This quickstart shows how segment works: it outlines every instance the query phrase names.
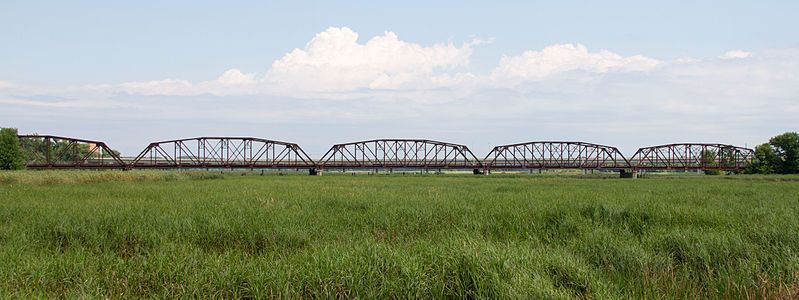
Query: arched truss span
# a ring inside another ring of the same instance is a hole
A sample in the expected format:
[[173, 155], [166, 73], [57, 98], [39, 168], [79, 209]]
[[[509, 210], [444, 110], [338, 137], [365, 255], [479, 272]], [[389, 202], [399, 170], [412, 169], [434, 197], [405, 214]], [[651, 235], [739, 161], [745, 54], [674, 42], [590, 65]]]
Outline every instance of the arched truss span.
[[378, 139], [333, 145], [323, 156], [317, 164], [319, 168], [411, 168], [481, 168], [481, 163], [466, 145], [429, 140], [417, 139]]
[[116, 152], [101, 141], [87, 140], [68, 137], [48, 135], [18, 135], [21, 147], [26, 156], [27, 161], [26, 166], [31, 169], [55, 169], [53, 168], [94, 169], [110, 168], [124, 169], [126, 165]]
[[662, 169], [709, 170], [740, 170], [746, 167], [754, 158], [754, 152], [752, 149], [725, 144], [691, 143], [681, 143], [652, 146], [638, 149], [632, 158], [632, 162], [637, 169], [649, 169], [653, 170]]
[[614, 170], [631, 168], [630, 163], [616, 147], [573, 141], [535, 141], [523, 143], [497, 146], [492, 149], [483, 161], [486, 168], [495, 169], [614, 169]]
[[156, 142], [151, 143], [130, 163], [133, 168], [269, 168], [310, 168], [314, 167], [314, 162], [297, 144], [251, 137], [199, 137]]

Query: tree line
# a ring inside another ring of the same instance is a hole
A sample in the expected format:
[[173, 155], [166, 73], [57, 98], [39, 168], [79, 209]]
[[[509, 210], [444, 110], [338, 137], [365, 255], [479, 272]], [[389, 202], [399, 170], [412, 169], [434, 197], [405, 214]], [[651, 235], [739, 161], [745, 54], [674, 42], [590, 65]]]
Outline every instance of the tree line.
[[[787, 132], [771, 138], [767, 143], [756, 146], [754, 150], [755, 158], [745, 169], [745, 173], [760, 174], [799, 174], [799, 134], [795, 132]], [[13, 128], [0, 128], [0, 170], [15, 170], [24, 169], [27, 161], [32, 160], [42, 160], [43, 149], [47, 147], [42, 140], [26, 140], [23, 148], [19, 139], [17, 129]], [[91, 150], [88, 145], [79, 145], [77, 154], [81, 158], [86, 156]], [[69, 147], [65, 142], [59, 142], [49, 146], [56, 152], [61, 147]], [[702, 159], [714, 159], [716, 153], [702, 153]], [[75, 157], [60, 157], [60, 159], [69, 160], [75, 159]], [[76, 153], [68, 152], [64, 155], [76, 155]]]

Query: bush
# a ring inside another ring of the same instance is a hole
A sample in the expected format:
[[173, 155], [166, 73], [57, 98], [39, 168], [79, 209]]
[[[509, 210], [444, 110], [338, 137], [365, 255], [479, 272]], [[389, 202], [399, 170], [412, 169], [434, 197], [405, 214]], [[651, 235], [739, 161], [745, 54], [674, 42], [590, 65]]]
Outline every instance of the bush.
[[5, 170], [17, 170], [24, 169], [26, 164], [26, 159], [24, 154], [22, 151], [17, 134], [17, 129], [13, 128], [0, 128], [0, 169]]

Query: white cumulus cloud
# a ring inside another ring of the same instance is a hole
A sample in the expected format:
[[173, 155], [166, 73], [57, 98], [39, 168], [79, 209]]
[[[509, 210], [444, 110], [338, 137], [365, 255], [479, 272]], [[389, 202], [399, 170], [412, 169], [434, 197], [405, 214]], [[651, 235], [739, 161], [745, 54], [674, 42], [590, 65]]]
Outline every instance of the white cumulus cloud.
[[345, 27], [343, 28], [330, 28], [318, 34], [302, 49], [295, 49], [273, 63], [266, 75], [266, 81], [280, 86], [321, 91], [343, 91], [367, 88], [376, 89], [396, 89], [420, 82], [429, 82], [437, 69], [468, 65], [472, 51], [470, 42], [458, 47], [452, 44], [436, 44], [428, 47], [403, 41], [393, 32], [386, 32], [382, 35], [374, 37], [365, 43], [358, 43], [359, 34]]
[[256, 74], [254, 73], [246, 73], [248, 74], [243, 73], [238, 69], [231, 69], [224, 72], [218, 79], [217, 77], [217, 82], [223, 85], [243, 85], [252, 84], [256, 82], [255, 78]]
[[593, 73], [605, 73], [613, 71], [620, 71], [624, 72], [649, 70], [661, 64], [659, 60], [639, 55], [625, 57], [606, 50], [601, 50], [597, 52], [589, 52], [585, 46], [580, 44], [558, 44], [545, 47], [541, 51], [531, 50], [525, 51], [521, 55], [504, 57], [500, 60], [499, 65], [492, 73], [492, 77], [499, 79], [514, 78], [528, 80], [538, 80], [565, 72], [578, 71]]

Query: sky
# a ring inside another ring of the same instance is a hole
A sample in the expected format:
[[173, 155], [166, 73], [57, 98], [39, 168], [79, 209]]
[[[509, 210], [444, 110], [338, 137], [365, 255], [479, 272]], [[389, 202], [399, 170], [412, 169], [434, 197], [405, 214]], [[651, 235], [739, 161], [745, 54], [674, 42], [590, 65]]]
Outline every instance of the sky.
[[539, 140], [575, 140], [616, 146], [629, 157], [638, 147], [679, 142], [711, 142], [753, 147], [780, 133], [799, 129], [799, 1], [452, 1], [86, 1], [0, 1], [0, 127], [16, 127], [22, 133], [39, 133], [102, 140], [126, 155], [135, 155], [151, 141], [200, 136], [251, 136], [299, 143], [312, 157], [320, 157], [332, 144], [376, 138], [422, 138], [466, 144], [480, 157], [496, 145]]

